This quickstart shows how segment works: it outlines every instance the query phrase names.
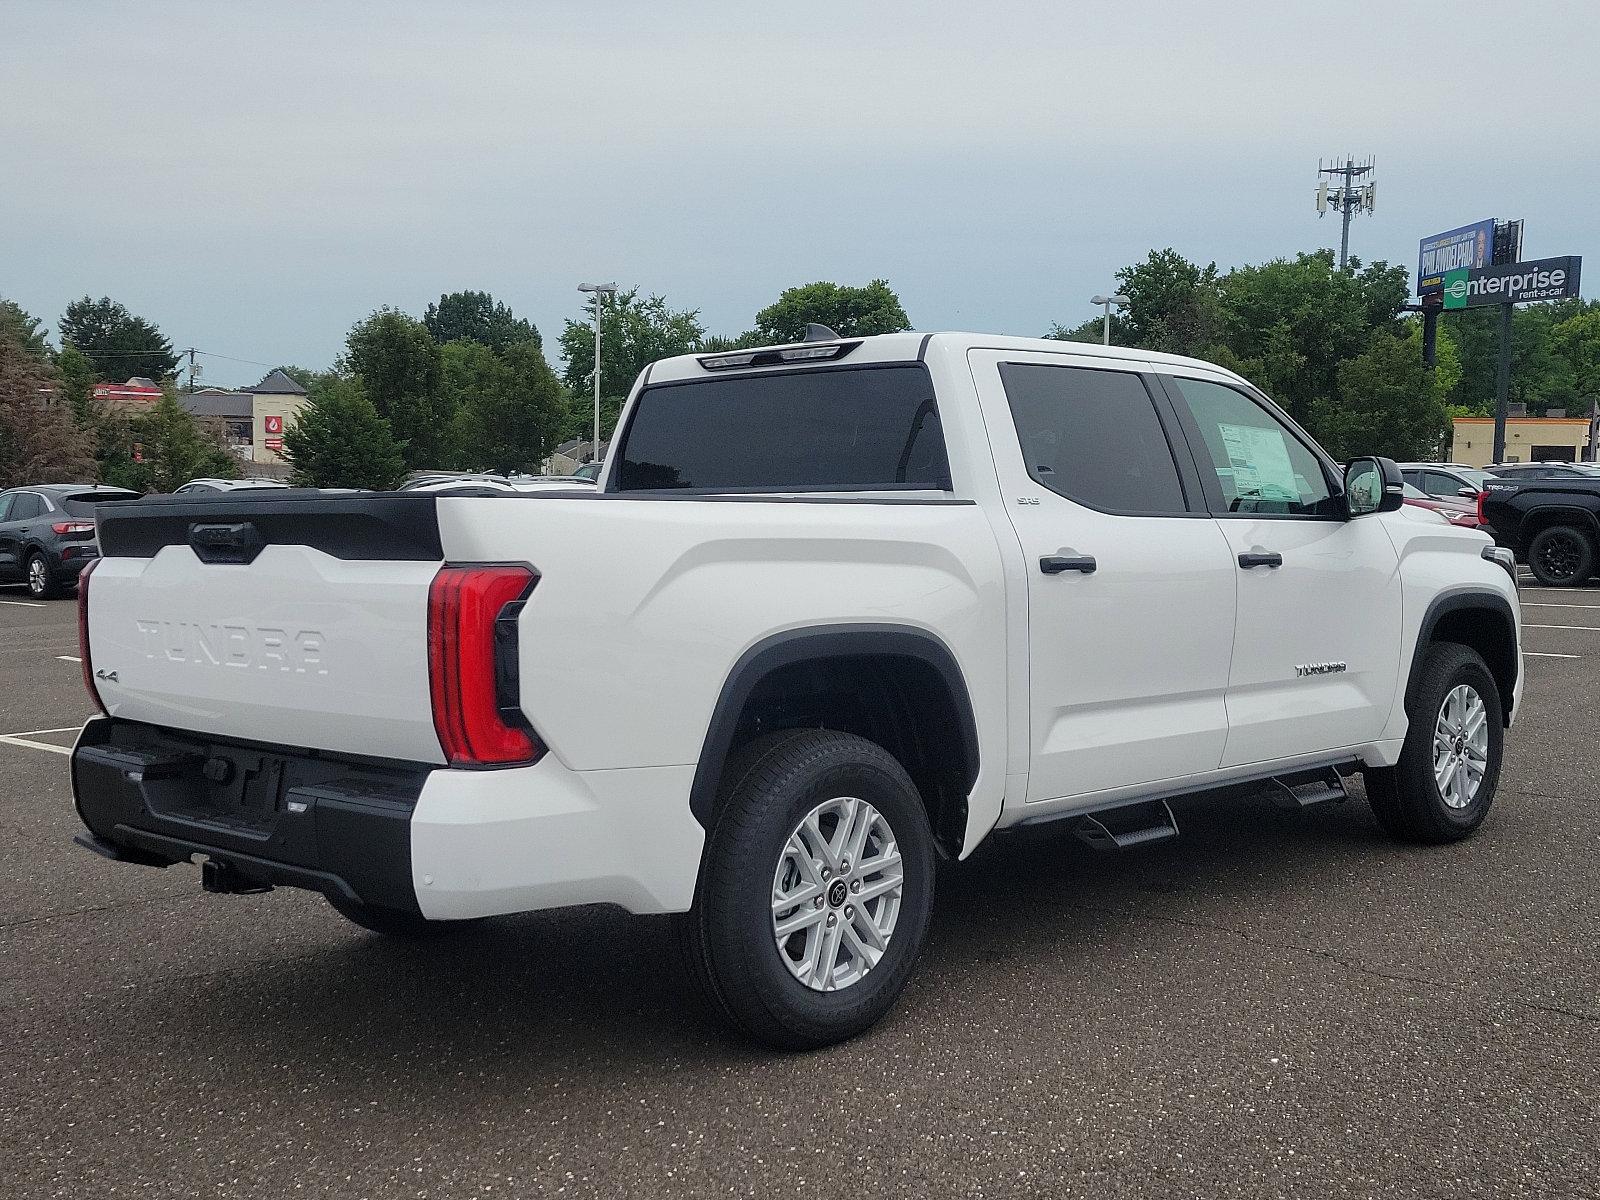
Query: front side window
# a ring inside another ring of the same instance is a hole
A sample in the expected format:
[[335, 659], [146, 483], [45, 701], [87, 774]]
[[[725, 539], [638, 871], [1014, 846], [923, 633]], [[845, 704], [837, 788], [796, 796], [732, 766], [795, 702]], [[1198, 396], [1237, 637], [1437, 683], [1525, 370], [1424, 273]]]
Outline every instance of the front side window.
[[1152, 399], [1142, 379], [1133, 373], [1066, 366], [1002, 363], [1000, 372], [1027, 471], [1036, 482], [1061, 495], [1094, 508], [1121, 514], [1169, 514], [1185, 512], [1185, 500], [1178, 471]]
[[1261, 515], [1313, 516], [1341, 516], [1319, 458], [1277, 417], [1239, 390], [1208, 381], [1171, 377], [1198, 430], [1203, 445], [1195, 448], [1201, 459], [1201, 470], [1213, 470], [1225, 512]]
[[1455, 478], [1442, 472], [1425, 472], [1422, 488], [1428, 495], [1436, 497], [1458, 498], [1463, 484]]

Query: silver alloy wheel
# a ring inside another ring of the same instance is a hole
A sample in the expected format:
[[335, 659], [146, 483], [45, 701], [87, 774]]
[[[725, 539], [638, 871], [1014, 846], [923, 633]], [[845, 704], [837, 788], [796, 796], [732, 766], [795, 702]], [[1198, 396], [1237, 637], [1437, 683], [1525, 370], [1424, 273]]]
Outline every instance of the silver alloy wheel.
[[1440, 795], [1447, 806], [1457, 809], [1467, 808], [1477, 796], [1487, 769], [1489, 734], [1487, 709], [1479, 693], [1471, 685], [1459, 684], [1446, 695], [1437, 718], [1433, 742], [1433, 769]]
[[895, 835], [886, 818], [872, 804], [855, 797], [838, 797], [820, 803], [803, 818], [785, 842], [775, 874], [772, 892], [773, 932], [780, 957], [797, 980], [814, 990], [831, 992], [857, 983], [883, 958], [901, 910], [904, 870]]
[[36, 555], [29, 561], [28, 574], [28, 580], [30, 591], [37, 596], [42, 596], [46, 590], [47, 580], [47, 567], [42, 557]]

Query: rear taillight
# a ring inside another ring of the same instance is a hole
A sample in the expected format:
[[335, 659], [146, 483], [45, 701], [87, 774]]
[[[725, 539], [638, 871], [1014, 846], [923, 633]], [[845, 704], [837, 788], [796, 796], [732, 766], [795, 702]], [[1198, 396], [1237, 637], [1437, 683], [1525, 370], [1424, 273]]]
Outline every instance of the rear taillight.
[[518, 670], [518, 614], [539, 577], [525, 566], [492, 565], [488, 566], [446, 566], [439, 571], [430, 588], [428, 622], [430, 681], [434, 724], [447, 760], [454, 766], [489, 766], [533, 763], [545, 752], [521, 712]]
[[92, 533], [95, 528], [94, 522], [55, 522], [51, 527], [54, 533], [59, 536], [71, 534]]
[[1486, 490], [1480, 489], [1477, 494], [1476, 501], [1476, 507], [1477, 517], [1480, 525], [1486, 524], [1485, 513], [1485, 508]]
[[94, 560], [87, 563], [77, 578], [78, 633], [82, 674], [85, 687], [96, 707], [102, 714], [106, 709], [98, 693], [95, 683], [91, 658], [88, 618], [89, 588], [91, 575], [100, 560]]

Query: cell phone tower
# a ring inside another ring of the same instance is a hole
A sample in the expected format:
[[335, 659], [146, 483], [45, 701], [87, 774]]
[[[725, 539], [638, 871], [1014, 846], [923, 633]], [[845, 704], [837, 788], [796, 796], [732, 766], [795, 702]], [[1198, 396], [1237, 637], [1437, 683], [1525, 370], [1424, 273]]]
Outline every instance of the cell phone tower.
[[1319, 159], [1319, 179], [1316, 195], [1316, 202], [1319, 219], [1331, 208], [1342, 215], [1342, 228], [1339, 265], [1341, 270], [1347, 269], [1351, 217], [1360, 212], [1373, 213], [1375, 206], [1375, 180], [1370, 177], [1375, 168], [1375, 160], [1370, 157], [1359, 163], [1347, 154], [1341, 166], [1338, 157], [1326, 161]]

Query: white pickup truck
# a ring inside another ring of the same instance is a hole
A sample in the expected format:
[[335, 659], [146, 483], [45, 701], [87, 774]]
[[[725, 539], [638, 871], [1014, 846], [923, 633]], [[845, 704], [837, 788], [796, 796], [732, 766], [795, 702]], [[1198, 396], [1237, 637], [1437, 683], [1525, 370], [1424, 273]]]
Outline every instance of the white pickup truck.
[[1382, 826], [1408, 840], [1447, 841], [1471, 834], [1490, 806], [1523, 679], [1514, 566], [1483, 535], [1401, 507], [1401, 475], [1389, 460], [1357, 459], [1343, 471], [1245, 379], [1197, 360], [1069, 343], [962, 334], [835, 338], [800, 345], [666, 359], [637, 380], [598, 488], [523, 494], [264, 494], [134, 501], [99, 510], [100, 560], [81, 588], [84, 675], [98, 706], [70, 760], [84, 846], [115, 860], [161, 866], [200, 859], [209, 891], [314, 888], [349, 918], [379, 932], [420, 933], [472, 918], [596, 902], [674, 915], [691, 977], [727, 1021], [773, 1047], [816, 1047], [861, 1032], [892, 1006], [925, 946], [938, 859], [960, 859], [1001, 830], [1050, 826], [1111, 850], [1175, 836], [1171, 798], [1253, 781], [1293, 807], [1340, 798], [1355, 771]]

